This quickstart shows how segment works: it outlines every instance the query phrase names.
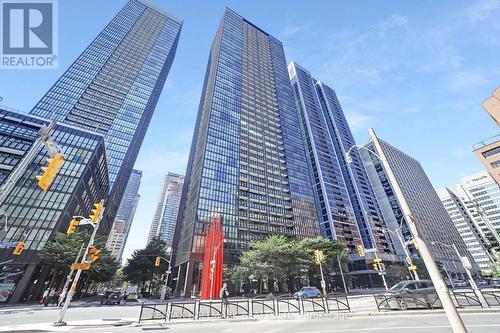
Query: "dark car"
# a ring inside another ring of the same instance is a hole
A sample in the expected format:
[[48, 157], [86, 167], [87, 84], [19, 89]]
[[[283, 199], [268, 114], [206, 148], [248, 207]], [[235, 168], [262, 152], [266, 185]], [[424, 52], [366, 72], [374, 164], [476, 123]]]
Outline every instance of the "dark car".
[[298, 291], [294, 293], [294, 297], [297, 298], [305, 298], [320, 297], [321, 295], [321, 293], [319, 289], [315, 287], [304, 287]]
[[102, 297], [100, 302], [102, 303], [100, 304], [112, 304], [112, 305], [116, 304], [120, 304], [123, 297], [122, 293], [120, 292], [114, 291], [116, 292], [111, 292], [107, 291]]
[[430, 280], [408, 280], [406, 281], [402, 281], [394, 285], [387, 291], [376, 294], [377, 303], [386, 308], [391, 309], [423, 308], [441, 307], [440, 305], [436, 290]]

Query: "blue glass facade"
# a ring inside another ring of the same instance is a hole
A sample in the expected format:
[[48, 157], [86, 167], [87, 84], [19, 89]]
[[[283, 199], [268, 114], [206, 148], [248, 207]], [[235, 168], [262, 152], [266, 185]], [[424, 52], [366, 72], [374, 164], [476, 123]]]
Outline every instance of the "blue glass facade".
[[174, 58], [182, 24], [180, 20], [142, 0], [131, 0], [125, 6], [83, 52], [31, 111], [33, 114], [56, 120], [103, 134], [106, 139], [106, 151], [111, 189], [109, 198], [106, 204], [107, 223], [102, 224], [104, 232], [109, 231], [123, 194], [152, 115]]
[[[42, 270], [37, 276], [36, 281], [31, 281], [39, 260], [38, 253], [57, 232], [65, 232], [73, 215], [88, 216], [95, 202], [107, 197], [109, 186], [103, 135], [59, 123], [51, 133], [52, 139], [56, 141], [65, 157], [65, 161], [49, 190], [45, 192], [38, 187], [35, 176], [41, 174], [41, 167], [46, 166], [49, 156], [45, 148], [41, 148], [38, 154], [16, 184], [0, 209], [4, 211], [8, 218], [8, 227], [6, 233], [2, 225], [0, 232], [1, 243], [25, 241], [26, 246], [21, 255], [17, 256], [12, 255], [12, 249], [0, 249], [0, 262], [6, 263], [1, 267], [2, 271], [14, 267], [23, 273], [15, 284], [8, 301], [16, 302], [30, 295], [36, 296], [42, 287], [48, 270]], [[49, 122], [40, 118], [0, 108], [0, 173], [3, 183], [10, 173], [18, 164], [36, 140], [41, 126]]]
[[300, 238], [319, 235], [313, 194], [302, 134], [298, 131], [299, 119], [294, 107], [293, 95], [287, 73], [283, 46], [280, 42], [228, 8], [219, 27], [210, 54], [181, 201], [174, 246], [178, 253], [175, 260], [179, 282], [178, 289], [186, 295], [200, 290], [198, 278], [203, 267], [200, 262], [204, 247], [204, 237], [213, 213], [218, 212], [222, 216], [225, 242], [224, 247], [225, 264], [231, 265], [241, 250], [247, 249], [251, 241], [262, 239], [270, 234], [282, 234]]
[[302, 118], [302, 129], [305, 134], [311, 168], [311, 172], [315, 182], [316, 201], [321, 230], [324, 235], [334, 239], [339, 239], [352, 249], [358, 244], [362, 243], [366, 249], [376, 249], [380, 252], [390, 254], [395, 252], [389, 237], [382, 232], [385, 224], [368, 176], [357, 149], [351, 150], [352, 163], [347, 163], [345, 155], [355, 142], [346, 119], [339, 102], [333, 89], [312, 77], [308, 71], [292, 62], [289, 66], [289, 71], [295, 95], [297, 110]]

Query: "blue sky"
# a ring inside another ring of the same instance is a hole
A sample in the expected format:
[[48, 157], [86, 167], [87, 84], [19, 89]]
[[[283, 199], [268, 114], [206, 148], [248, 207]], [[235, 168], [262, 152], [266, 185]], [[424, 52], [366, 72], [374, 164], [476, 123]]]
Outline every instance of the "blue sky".
[[[155, 0], [156, 4], [185, 20], [176, 57], [135, 167], [144, 171], [140, 190], [141, 198], [125, 253], [125, 258], [136, 248], [144, 246], [163, 177], [169, 171], [184, 173], [210, 46], [224, 9], [228, 6], [283, 42], [288, 61], [293, 60], [310, 70], [316, 78], [325, 82], [336, 90], [358, 143], [364, 143], [368, 138], [367, 128], [374, 127], [380, 137], [419, 160], [435, 186], [453, 185], [460, 177], [483, 169], [471, 151], [471, 145], [498, 133], [498, 128], [480, 105], [500, 83], [500, 0], [468, 1], [449, 0], [435, 1], [369, 1], [363, 0], [341, 1], [268, 1], [258, 0], [236, 1]], [[0, 95], [4, 98], [1, 104], [27, 112], [127, 1], [121, 0], [61, 0], [59, 4], [59, 70], [1, 70], [0, 75]]]

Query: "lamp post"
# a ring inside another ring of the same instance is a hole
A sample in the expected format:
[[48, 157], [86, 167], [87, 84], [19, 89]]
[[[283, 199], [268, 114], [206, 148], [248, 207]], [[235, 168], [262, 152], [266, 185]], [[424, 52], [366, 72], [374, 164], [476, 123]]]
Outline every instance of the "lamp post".
[[450, 244], [448, 244], [440, 242], [434, 241], [436, 242], [432, 242], [432, 244], [439, 244], [446, 247], [451, 248], [452, 248], [457, 255], [460, 260], [460, 261], [466, 272], [471, 286], [478, 298], [482, 295], [477, 285], [474, 280], [470, 271], [470, 263], [466, 262], [464, 258], [460, 253], [458, 249], [454, 243]]
[[383, 231], [387, 231], [395, 235], [400, 242], [402, 244], [406, 259], [407, 266], [411, 277], [412, 273], [415, 279], [416, 280], [420, 280], [420, 279], [416, 270], [417, 269], [411, 269], [409, 268], [414, 266], [409, 252], [407, 246], [407, 244], [401, 232], [402, 224], [403, 220], [405, 217], [403, 216], [400, 221], [398, 229], [392, 230], [388, 228], [383, 229]]
[[211, 266], [210, 285], [210, 300], [214, 299], [213, 298], [213, 294], [214, 278], [214, 274], [216, 262], [216, 254], [221, 244], [223, 244], [224, 240], [223, 238], [218, 244], [218, 245], [214, 247], [214, 250], [211, 262]]
[[443, 279], [427, 245], [421, 237], [419, 226], [416, 224], [409, 206], [400, 187], [396, 177], [389, 163], [373, 129], [369, 129], [371, 139], [377, 151], [379, 151], [380, 155], [364, 146], [354, 145], [346, 152], [345, 156], [348, 163], [352, 163], [352, 157], [349, 155], [353, 148], [364, 149], [375, 156], [381, 161], [399, 204], [412, 234], [415, 240], [423, 260], [443, 307], [454, 333], [466, 333], [467, 330], [449, 294]]
[[348, 294], [348, 290], [347, 288], [345, 279], [343, 270], [342, 265], [340, 258], [343, 253], [348, 249], [346, 248], [342, 250], [341, 253], [337, 253], [337, 260], [339, 265], [339, 269], [340, 271], [343, 284], [343, 285], [346, 295]]
[[170, 254], [169, 259], [163, 258], [165, 257], [159, 257], [165, 260], [168, 264], [168, 268], [166, 274], [164, 287], [160, 296], [160, 299], [165, 300], [166, 298], [167, 285], [169, 276], [171, 273], [171, 266], [173, 250], [171, 246], [170, 249]]

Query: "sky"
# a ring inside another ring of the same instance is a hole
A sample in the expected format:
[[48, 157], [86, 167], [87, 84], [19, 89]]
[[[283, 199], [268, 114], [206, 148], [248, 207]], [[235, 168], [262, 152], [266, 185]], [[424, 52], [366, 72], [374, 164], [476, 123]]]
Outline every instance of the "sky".
[[[325, 0], [312, 1], [224, 0], [154, 0], [155, 4], [184, 20], [176, 56], [134, 168], [144, 171], [139, 192], [141, 196], [124, 254], [125, 259], [136, 249], [145, 246], [164, 175], [169, 171], [183, 174], [185, 170], [210, 47], [225, 7], [230, 8], [283, 42], [287, 58], [310, 70], [313, 76], [335, 89], [357, 142], [361, 144], [368, 141], [368, 128], [373, 127], [381, 138], [419, 160], [436, 188], [455, 184], [464, 176], [483, 169], [472, 152], [471, 145], [499, 133], [498, 128], [480, 105], [500, 83], [500, 0], [440, 0], [407, 1]], [[127, 0], [59, 0], [59, 68], [55, 70], [0, 70], [0, 88], [1, 104], [22, 111], [29, 111], [65, 70], [123, 6]]]

